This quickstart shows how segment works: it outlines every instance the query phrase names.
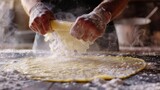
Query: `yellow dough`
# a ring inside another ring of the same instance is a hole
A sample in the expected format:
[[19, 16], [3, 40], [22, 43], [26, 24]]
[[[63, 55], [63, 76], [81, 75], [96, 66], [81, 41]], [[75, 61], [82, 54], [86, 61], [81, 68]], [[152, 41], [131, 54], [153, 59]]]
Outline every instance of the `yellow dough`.
[[49, 45], [52, 52], [67, 54], [68, 53], [72, 53], [76, 51], [80, 53], [84, 53], [88, 50], [86, 49], [89, 49], [89, 46], [93, 44], [93, 42], [89, 42], [89, 41], [86, 42], [82, 40], [79, 40], [74, 37], [70, 34], [70, 30], [73, 24], [73, 22], [63, 21], [58, 20], [54, 20], [51, 22], [51, 26], [53, 30], [54, 31], [50, 31], [54, 33], [50, 33], [50, 32], [45, 35], [45, 41], [49, 42]]
[[17, 70], [23, 74], [30, 76], [33, 79], [41, 80], [45, 81], [60, 82], [71, 82], [69, 81], [83, 82], [90, 81], [96, 78], [108, 79], [117, 78], [126, 78], [140, 71], [145, 68], [146, 64], [144, 60], [136, 58], [127, 57], [109, 56], [79, 56], [75, 57], [67, 57], [55, 58], [51, 57], [41, 58], [27, 58], [23, 60], [4, 66], [3, 70], [13, 69]]

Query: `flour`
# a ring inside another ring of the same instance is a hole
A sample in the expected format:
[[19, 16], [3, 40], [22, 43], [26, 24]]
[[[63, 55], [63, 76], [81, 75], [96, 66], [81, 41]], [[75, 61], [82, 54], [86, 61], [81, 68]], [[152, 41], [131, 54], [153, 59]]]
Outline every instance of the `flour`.
[[[150, 61], [147, 65], [147, 70], [144, 70], [144, 72], [140, 72], [140, 73], [130, 78], [122, 80], [120, 79], [113, 79], [108, 81], [101, 79], [96, 79], [90, 82], [82, 83], [77, 83], [73, 82], [69, 83], [53, 83], [52, 88], [50, 89], [43, 89], [46, 90], [160, 90], [160, 86], [159, 79], [160, 74], [156, 74], [156, 71], [158, 73], [159, 69], [159, 55], [153, 55], [154, 57], [151, 58], [147, 57], [146, 57], [147, 59], [146, 60]], [[0, 90], [41, 90], [41, 86], [39, 89], [30, 89], [30, 87], [38, 85], [36, 84], [41, 82], [37, 81], [30, 80], [25, 76], [21, 74], [16, 71], [12, 71], [8, 72], [0, 71]], [[0, 67], [1, 69], [1, 65], [6, 64], [11, 61], [18, 61], [17, 57], [18, 58], [27, 57], [33, 57], [33, 55], [32, 51], [22, 50], [1, 50], [0, 53]], [[42, 52], [38, 51], [36, 54], [36, 56], [40, 54], [40, 56], [42, 56], [46, 54], [46, 52]], [[146, 78], [150, 78], [152, 82], [146, 82]], [[150, 55], [151, 54], [149, 52], [148, 54], [145, 52], [144, 56], [146, 55]], [[149, 70], [153, 70], [154, 72], [155, 73], [148, 71]], [[26, 87], [29, 87], [29, 89], [22, 89]], [[151, 60], [155, 60], [158, 61], [158, 62], [154, 62]], [[149, 75], [152, 73], [154, 75]], [[155, 74], [158, 76], [154, 76]], [[123, 55], [122, 52], [121, 54]], [[114, 54], [113, 52], [112, 54]], [[152, 53], [151, 55], [152, 57]]]
[[20, 90], [24, 87], [26, 87], [33, 84], [34, 82], [30, 80], [26, 77], [23, 75], [22, 75], [16, 71], [12, 71], [8, 72], [0, 71], [0, 90]]
[[56, 54], [57, 55], [68, 55], [72, 56], [78, 53], [85, 53], [89, 47], [92, 43], [93, 42], [85, 42], [81, 40], [79, 40], [73, 37], [68, 33], [70, 32], [62, 31], [54, 31], [56, 32], [46, 34], [45, 37], [45, 41], [48, 41], [49, 42], [49, 46], [51, 50], [54, 55]]

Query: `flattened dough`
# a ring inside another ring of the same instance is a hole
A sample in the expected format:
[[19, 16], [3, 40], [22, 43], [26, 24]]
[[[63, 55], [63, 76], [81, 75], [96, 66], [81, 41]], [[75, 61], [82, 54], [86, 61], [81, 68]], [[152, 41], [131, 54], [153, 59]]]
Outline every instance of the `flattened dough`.
[[144, 60], [136, 58], [127, 57], [109, 56], [84, 56], [82, 57], [74, 57], [50, 58], [51, 57], [43, 58], [27, 58], [16, 63], [13, 63], [8, 65], [4, 67], [5, 70], [10, 69], [15, 69], [24, 74], [29, 76], [33, 79], [41, 80], [45, 81], [62, 82], [67, 82], [74, 81], [81, 82], [90, 81], [96, 78], [108, 79], [117, 78], [125, 78], [130, 76], [136, 73], [145, 68], [146, 64]]

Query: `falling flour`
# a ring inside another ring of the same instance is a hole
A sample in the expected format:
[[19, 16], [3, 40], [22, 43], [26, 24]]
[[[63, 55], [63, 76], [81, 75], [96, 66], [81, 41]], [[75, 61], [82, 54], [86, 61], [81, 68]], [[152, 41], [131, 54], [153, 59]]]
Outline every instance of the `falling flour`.
[[93, 44], [93, 42], [86, 42], [82, 40], [79, 40], [72, 36], [71, 36], [69, 32], [70, 32], [70, 27], [71, 29], [72, 24], [71, 22], [61, 21], [53, 21], [52, 25], [52, 29], [54, 29], [54, 32], [50, 33], [47, 33], [45, 36], [45, 41], [48, 41], [49, 43], [49, 45], [51, 50], [54, 54], [55, 56], [55, 54], [62, 55], [74, 55], [76, 53], [85, 53], [91, 44]]

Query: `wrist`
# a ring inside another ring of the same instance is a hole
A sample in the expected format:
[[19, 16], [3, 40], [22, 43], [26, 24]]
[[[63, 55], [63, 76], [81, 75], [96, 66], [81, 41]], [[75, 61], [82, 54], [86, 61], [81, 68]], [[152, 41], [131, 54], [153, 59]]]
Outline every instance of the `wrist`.
[[102, 7], [103, 8], [99, 8], [92, 11], [92, 13], [93, 13], [100, 17], [102, 21], [103, 20], [105, 23], [109, 23], [111, 19], [112, 15], [111, 12], [107, 11]]
[[34, 14], [32, 13], [37, 13], [45, 11], [49, 10], [48, 9], [42, 2], [37, 2], [29, 11], [29, 15]]

